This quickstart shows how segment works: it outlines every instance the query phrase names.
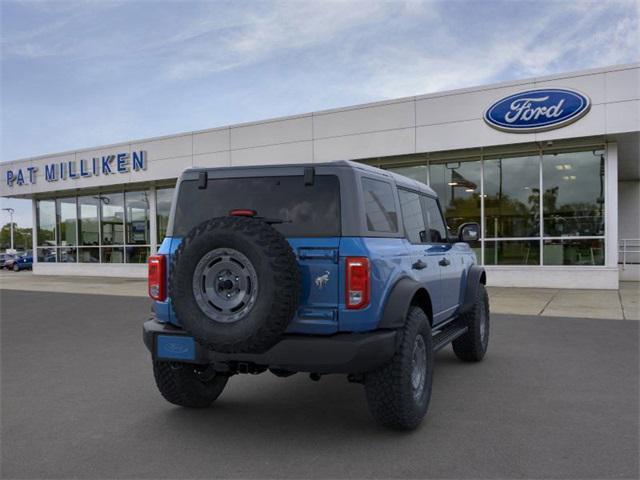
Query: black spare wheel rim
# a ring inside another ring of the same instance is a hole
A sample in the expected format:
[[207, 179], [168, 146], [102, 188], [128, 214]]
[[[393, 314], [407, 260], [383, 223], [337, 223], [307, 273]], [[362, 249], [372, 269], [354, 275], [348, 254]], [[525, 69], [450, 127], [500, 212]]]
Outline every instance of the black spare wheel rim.
[[169, 293], [173, 308], [184, 329], [200, 343], [215, 351], [224, 352], [263, 352], [277, 342], [293, 317], [297, 308], [300, 285], [299, 273], [295, 255], [286, 239], [270, 225], [258, 219], [243, 217], [222, 217], [212, 219], [197, 226], [185, 237], [174, 254], [169, 277]]
[[257, 298], [259, 285], [256, 271], [251, 262], [244, 254], [232, 248], [217, 248], [204, 255], [196, 266], [193, 277], [193, 292], [195, 300], [202, 311], [211, 319], [219, 322], [228, 323], [240, 320], [250, 312]]

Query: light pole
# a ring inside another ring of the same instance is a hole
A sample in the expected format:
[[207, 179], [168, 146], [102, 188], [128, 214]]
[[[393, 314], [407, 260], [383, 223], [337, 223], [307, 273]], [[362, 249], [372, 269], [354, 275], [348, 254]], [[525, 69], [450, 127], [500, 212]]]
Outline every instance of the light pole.
[[13, 219], [13, 215], [15, 211], [14, 209], [9, 207], [10, 208], [2, 208], [2, 210], [8, 211], [10, 215], [10, 248], [13, 252], [14, 248], [14, 234]]

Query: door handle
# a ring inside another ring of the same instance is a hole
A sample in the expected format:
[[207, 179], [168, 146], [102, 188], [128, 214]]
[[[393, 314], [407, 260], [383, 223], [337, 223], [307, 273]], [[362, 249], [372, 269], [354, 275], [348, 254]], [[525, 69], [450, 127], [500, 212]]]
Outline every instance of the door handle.
[[439, 265], [444, 267], [450, 265], [450, 261], [446, 258], [442, 258], [439, 262]]
[[427, 264], [420, 260], [421, 259], [418, 260], [412, 264], [412, 269], [421, 270], [427, 267]]

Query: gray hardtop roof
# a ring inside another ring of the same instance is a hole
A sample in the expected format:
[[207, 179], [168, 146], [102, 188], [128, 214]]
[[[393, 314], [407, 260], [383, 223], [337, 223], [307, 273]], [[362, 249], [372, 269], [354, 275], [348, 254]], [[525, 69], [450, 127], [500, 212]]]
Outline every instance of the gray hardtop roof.
[[225, 173], [236, 172], [241, 176], [258, 175], [256, 176], [276, 175], [278, 170], [285, 169], [310, 167], [319, 168], [346, 168], [358, 170], [364, 173], [368, 173], [389, 178], [395, 182], [397, 186], [419, 191], [433, 196], [437, 196], [434, 190], [425, 184], [405, 176], [386, 170], [365, 164], [349, 160], [340, 160], [331, 162], [264, 165], [236, 166], [222, 167], [200, 167], [194, 166], [187, 169], [182, 173], [185, 174], [206, 171], [215, 175], [215, 172]]

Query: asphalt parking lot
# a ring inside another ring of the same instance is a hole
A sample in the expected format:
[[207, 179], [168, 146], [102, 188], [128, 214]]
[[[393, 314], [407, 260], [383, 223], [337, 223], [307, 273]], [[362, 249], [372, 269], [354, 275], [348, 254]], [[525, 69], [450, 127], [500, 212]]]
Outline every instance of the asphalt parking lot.
[[459, 363], [448, 348], [437, 355], [432, 402], [428, 417], [420, 429], [409, 434], [387, 431], [375, 425], [367, 412], [363, 389], [339, 377], [326, 377], [316, 384], [301, 374], [283, 380], [269, 374], [233, 377], [219, 401], [206, 411], [184, 410], [166, 403], [155, 390], [149, 357], [141, 342], [141, 325], [149, 311], [149, 302], [144, 298], [1, 290], [1, 425], [3, 478], [202, 478], [206, 477], [267, 478], [391, 478], [638, 478], [639, 422], [639, 322], [493, 315], [491, 347], [484, 363], [473, 365]]

